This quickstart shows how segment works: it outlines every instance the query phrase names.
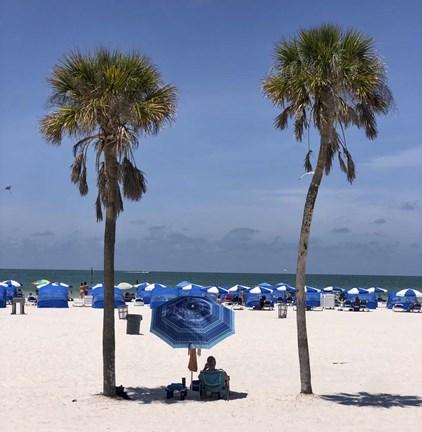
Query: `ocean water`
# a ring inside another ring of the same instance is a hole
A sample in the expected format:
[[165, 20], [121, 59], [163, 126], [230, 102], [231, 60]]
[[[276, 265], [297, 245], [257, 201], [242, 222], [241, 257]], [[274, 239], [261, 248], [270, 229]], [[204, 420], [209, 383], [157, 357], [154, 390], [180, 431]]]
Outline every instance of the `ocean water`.
[[[276, 274], [246, 273], [203, 273], [181, 272], [167, 272], [115, 271], [115, 284], [126, 282], [133, 284], [146, 282], [151, 283], [159, 283], [169, 286], [173, 286], [182, 281], [186, 281], [205, 286], [216, 285], [224, 287], [228, 287], [238, 284], [252, 287], [264, 282], [271, 284], [283, 282], [295, 287], [295, 275], [286, 273]], [[12, 279], [18, 281], [23, 285], [22, 289], [26, 295], [36, 287], [31, 282], [41, 279], [47, 279], [53, 282], [62, 282], [72, 285], [73, 296], [78, 296], [79, 286], [82, 282], [86, 282], [90, 285], [103, 282], [103, 271], [94, 270], [58, 270], [36, 269], [0, 269], [0, 281]], [[381, 287], [389, 291], [410, 288], [422, 290], [422, 277], [418, 276], [332, 275], [327, 274], [319, 275], [309, 274], [306, 278], [307, 285], [319, 288], [332, 285], [344, 288], [360, 287], [365, 288], [376, 286]], [[135, 289], [129, 291], [135, 292]]]

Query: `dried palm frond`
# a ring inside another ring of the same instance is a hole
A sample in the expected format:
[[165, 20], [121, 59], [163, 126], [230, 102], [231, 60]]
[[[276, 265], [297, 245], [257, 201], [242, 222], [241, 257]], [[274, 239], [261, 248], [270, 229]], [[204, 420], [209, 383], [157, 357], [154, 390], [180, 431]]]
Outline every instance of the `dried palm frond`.
[[121, 178], [123, 185], [123, 191], [125, 198], [135, 201], [139, 200], [146, 191], [147, 190], [146, 181], [144, 173], [135, 166], [126, 158], [124, 158], [120, 167]]
[[304, 164], [305, 172], [311, 172], [313, 171], [312, 164], [310, 160], [311, 156], [313, 152], [313, 151], [309, 149], [305, 157]]

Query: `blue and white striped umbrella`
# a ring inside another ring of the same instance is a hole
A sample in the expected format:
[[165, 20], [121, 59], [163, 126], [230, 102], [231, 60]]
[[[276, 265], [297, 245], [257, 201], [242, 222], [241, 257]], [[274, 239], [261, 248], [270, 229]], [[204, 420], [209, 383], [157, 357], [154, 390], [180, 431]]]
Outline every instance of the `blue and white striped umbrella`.
[[201, 289], [205, 288], [205, 287], [201, 285], [189, 283], [189, 284], [183, 286], [178, 288], [184, 291], [188, 291], [194, 289], [198, 289], [203, 290]]
[[234, 316], [234, 312], [218, 303], [214, 300], [206, 297], [200, 297], [180, 296], [161, 305], [152, 311], [150, 331], [174, 348], [211, 348], [219, 342], [235, 333]]
[[343, 289], [339, 287], [335, 286], [326, 286], [328, 287], [324, 287], [323, 290], [325, 292], [343, 292]]
[[241, 285], [237, 284], [228, 289], [228, 290], [230, 293], [234, 292], [238, 292], [247, 291], [251, 289], [251, 287]]
[[322, 292], [321, 291], [321, 289], [309, 286], [306, 286], [306, 284], [304, 288], [305, 292], [312, 293]]
[[216, 294], [227, 294], [228, 292], [228, 290], [224, 288], [217, 286], [207, 286], [209, 287], [205, 287], [201, 290], [207, 293]]
[[46, 283], [38, 285], [37, 286], [38, 289], [48, 285], [56, 286], [60, 286], [66, 288], [70, 288], [73, 286], [62, 282], [48, 282], [50, 283]]
[[370, 287], [372, 288], [368, 288], [367, 291], [369, 292], [382, 293], [380, 292], [384, 293], [388, 292], [387, 290], [380, 287]]
[[283, 284], [281, 285], [276, 285], [275, 290], [273, 291], [280, 292], [289, 292], [293, 293], [297, 290], [296, 289], [292, 287], [287, 284]]
[[254, 287], [249, 290], [248, 289], [248, 293], [253, 294], [269, 294], [273, 292], [273, 289], [267, 288], [261, 285]]
[[409, 296], [422, 297], [422, 292], [412, 289], [403, 289], [405, 290], [401, 290], [396, 293], [396, 296], [401, 297]]
[[17, 281], [13, 280], [6, 280], [1, 283], [5, 284], [10, 287], [22, 287], [23, 285]]
[[346, 291], [348, 295], [349, 294], [353, 295], [358, 294], [368, 294], [368, 290], [359, 287], [355, 287]]

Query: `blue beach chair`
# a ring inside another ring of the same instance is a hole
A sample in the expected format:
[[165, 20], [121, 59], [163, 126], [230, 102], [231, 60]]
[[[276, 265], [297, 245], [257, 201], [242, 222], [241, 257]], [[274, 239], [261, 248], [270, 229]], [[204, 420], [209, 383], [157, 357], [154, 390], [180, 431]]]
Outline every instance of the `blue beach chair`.
[[211, 397], [215, 394], [218, 394], [218, 399], [220, 399], [220, 392], [225, 391], [225, 399], [229, 401], [229, 383], [225, 381], [225, 372], [222, 370], [218, 370], [214, 371], [201, 371], [199, 375], [200, 385], [200, 397], [207, 397], [209, 392]]

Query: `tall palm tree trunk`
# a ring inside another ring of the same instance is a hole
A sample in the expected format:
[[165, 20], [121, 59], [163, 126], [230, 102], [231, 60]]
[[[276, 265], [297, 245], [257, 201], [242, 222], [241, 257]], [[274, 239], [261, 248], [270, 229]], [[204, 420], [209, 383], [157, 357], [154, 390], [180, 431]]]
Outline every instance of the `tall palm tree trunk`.
[[104, 158], [105, 167], [109, 183], [108, 197], [106, 211], [104, 242], [104, 304], [103, 327], [103, 393], [107, 396], [115, 396], [116, 392], [115, 363], [115, 332], [114, 309], [114, 268], [115, 248], [116, 226], [116, 219], [115, 200], [117, 196], [117, 189], [118, 185], [117, 178], [117, 163], [115, 151], [111, 145], [105, 145]]
[[311, 226], [314, 208], [320, 184], [322, 180], [323, 172], [327, 156], [327, 148], [329, 141], [329, 127], [328, 132], [321, 132], [321, 144], [317, 164], [307, 195], [305, 203], [299, 243], [296, 275], [297, 303], [297, 328], [298, 348], [300, 372], [301, 388], [301, 393], [308, 394], [312, 394], [310, 361], [306, 322], [306, 295], [304, 289], [305, 285], [306, 265]]

